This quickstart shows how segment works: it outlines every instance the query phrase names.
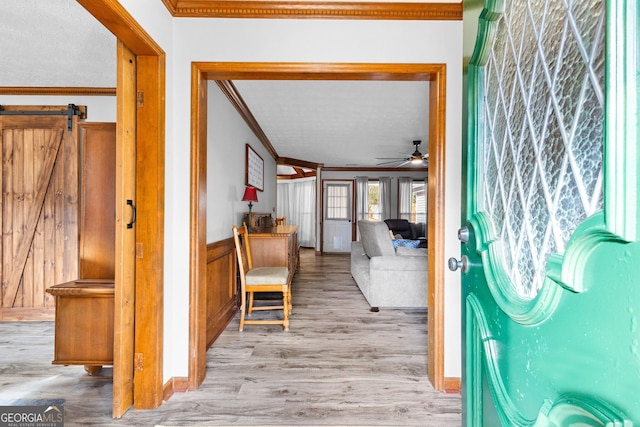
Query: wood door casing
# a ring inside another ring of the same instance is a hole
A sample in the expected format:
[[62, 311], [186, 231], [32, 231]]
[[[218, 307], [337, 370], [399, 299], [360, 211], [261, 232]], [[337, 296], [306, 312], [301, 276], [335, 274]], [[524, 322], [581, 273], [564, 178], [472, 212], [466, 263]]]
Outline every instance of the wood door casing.
[[449, 389], [458, 381], [444, 378], [444, 271], [445, 267], [444, 252], [445, 139], [446, 121], [446, 64], [354, 63], [307, 63], [197, 62], [192, 64], [191, 83], [192, 108], [191, 123], [191, 198], [190, 326], [190, 336], [189, 387], [195, 390], [204, 379], [206, 368], [206, 202], [206, 151], [207, 129], [207, 80], [259, 79], [266, 80], [419, 80], [430, 81], [429, 112], [429, 147], [430, 166], [428, 170], [429, 253], [428, 260], [429, 264], [428, 337], [428, 354], [427, 369], [429, 380], [437, 390]]
[[[164, 236], [164, 180], [165, 172], [164, 161], [165, 117], [165, 52], [119, 2], [108, 0], [77, 0], [83, 7], [130, 49], [134, 56], [131, 60], [136, 61], [138, 77], [134, 84], [137, 92], [141, 94], [141, 105], [136, 108], [123, 108], [121, 97], [117, 95], [117, 110], [118, 120], [137, 121], [135, 144], [139, 158], [144, 159], [144, 166], [136, 164], [136, 193], [140, 196], [136, 207], [139, 214], [136, 233], [135, 272], [135, 290], [136, 298], [133, 302], [136, 319], [136, 332], [133, 344], [143, 368], [136, 370], [134, 386], [135, 409], [150, 409], [159, 406], [163, 400], [163, 340]], [[172, 378], [167, 378], [167, 395], [171, 394], [174, 382]], [[116, 250], [116, 269], [125, 255]], [[121, 88], [123, 82], [119, 80], [117, 84], [117, 93]], [[117, 198], [116, 206], [124, 202]], [[119, 333], [117, 325], [115, 333]]]

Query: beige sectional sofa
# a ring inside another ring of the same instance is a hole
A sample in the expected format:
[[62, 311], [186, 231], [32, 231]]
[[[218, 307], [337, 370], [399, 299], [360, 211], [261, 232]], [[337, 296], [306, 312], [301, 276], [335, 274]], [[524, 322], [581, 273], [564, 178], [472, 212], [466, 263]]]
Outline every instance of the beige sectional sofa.
[[359, 288], [371, 307], [384, 308], [427, 308], [427, 250], [423, 248], [418, 249], [403, 247], [394, 248], [393, 242], [387, 225], [383, 222], [360, 220], [357, 225], [360, 231], [361, 241], [352, 242], [351, 251], [351, 273]]

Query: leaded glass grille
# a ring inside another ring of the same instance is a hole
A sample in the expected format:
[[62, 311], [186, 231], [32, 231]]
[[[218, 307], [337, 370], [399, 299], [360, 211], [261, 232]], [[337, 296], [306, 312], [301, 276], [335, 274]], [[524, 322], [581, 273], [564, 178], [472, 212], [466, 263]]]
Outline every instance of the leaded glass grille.
[[605, 25], [603, 0], [513, 0], [504, 2], [504, 12], [498, 23], [489, 59], [484, 69], [484, 85], [483, 114], [484, 118], [482, 159], [485, 170], [480, 208], [490, 216], [502, 247], [504, 267], [519, 295], [525, 298], [533, 298], [542, 285], [548, 257], [552, 252], [563, 253], [569, 238], [581, 221], [602, 207], [604, 98], [604, 39]]

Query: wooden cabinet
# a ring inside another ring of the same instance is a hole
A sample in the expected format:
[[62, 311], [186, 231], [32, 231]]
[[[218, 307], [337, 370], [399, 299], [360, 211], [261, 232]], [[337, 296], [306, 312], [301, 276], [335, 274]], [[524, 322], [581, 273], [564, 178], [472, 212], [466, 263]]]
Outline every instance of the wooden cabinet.
[[297, 231], [298, 227], [293, 225], [282, 225], [267, 228], [251, 233], [249, 238], [253, 267], [272, 266], [286, 266], [289, 270], [289, 279], [291, 280], [299, 264], [299, 249], [297, 235]]
[[72, 365], [84, 365], [86, 371], [90, 374], [97, 373], [104, 366], [113, 366], [114, 308], [114, 280], [81, 279], [53, 286], [46, 291], [55, 297], [55, 333], [54, 356], [53, 364]]

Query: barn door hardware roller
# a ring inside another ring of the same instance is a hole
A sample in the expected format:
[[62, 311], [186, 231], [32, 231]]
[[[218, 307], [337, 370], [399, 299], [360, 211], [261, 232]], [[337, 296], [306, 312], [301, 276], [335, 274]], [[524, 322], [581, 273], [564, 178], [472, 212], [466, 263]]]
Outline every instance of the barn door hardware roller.
[[74, 115], [79, 116], [83, 115], [81, 109], [74, 104], [68, 104], [67, 110], [5, 110], [1, 104], [0, 107], [0, 115], [11, 116], [37, 116], [66, 115], [68, 118], [68, 130], [71, 131], [72, 129], [72, 120]]

